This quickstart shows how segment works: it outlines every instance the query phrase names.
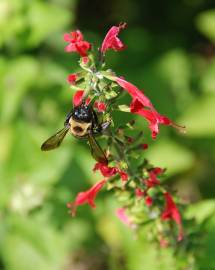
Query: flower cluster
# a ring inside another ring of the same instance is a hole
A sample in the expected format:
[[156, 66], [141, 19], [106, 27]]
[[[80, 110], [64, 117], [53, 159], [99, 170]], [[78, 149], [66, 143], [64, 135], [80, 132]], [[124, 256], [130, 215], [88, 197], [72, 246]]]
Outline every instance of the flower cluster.
[[[117, 216], [126, 224], [133, 228], [137, 228], [147, 220], [151, 220], [158, 224], [158, 239], [163, 247], [168, 244], [168, 236], [170, 231], [178, 229], [178, 241], [183, 240], [182, 220], [178, 209], [171, 195], [162, 184], [162, 180], [165, 170], [151, 165], [144, 157], [144, 152], [148, 147], [143, 138], [142, 132], [138, 133], [135, 129], [135, 121], [132, 121], [123, 126], [109, 128], [103, 135], [106, 139], [107, 144], [106, 155], [109, 163], [97, 162], [93, 169], [94, 172], [99, 171], [103, 178], [86, 191], [78, 193], [74, 201], [67, 204], [73, 216], [76, 214], [77, 207], [84, 204], [89, 204], [92, 208], [96, 208], [95, 199], [98, 192], [106, 185], [115, 192], [118, 199], [121, 203], [121, 207], [116, 212]], [[171, 126], [184, 132], [184, 127], [176, 124], [169, 118], [159, 113], [144, 92], [131, 83], [127, 81], [121, 76], [116, 75], [112, 70], [105, 68], [105, 56], [108, 50], [120, 51], [126, 48], [126, 47], [119, 37], [121, 30], [126, 28], [126, 24], [124, 23], [117, 26], [111, 27], [105, 37], [99, 50], [99, 56], [97, 60], [94, 54], [93, 47], [89, 42], [84, 40], [82, 33], [78, 30], [64, 35], [64, 39], [68, 44], [65, 49], [66, 53], [74, 52], [80, 55], [80, 62], [81, 71], [77, 73], [73, 73], [69, 74], [67, 80], [70, 85], [71, 89], [75, 91], [73, 98], [73, 106], [77, 106], [83, 103], [92, 106], [93, 110], [103, 119], [113, 122], [112, 115], [112, 111], [117, 110], [138, 115], [144, 118], [148, 123], [152, 138], [155, 140], [159, 132], [159, 125]], [[130, 105], [120, 103], [120, 97], [126, 91], [131, 97]], [[129, 132], [133, 132], [132, 138]], [[176, 226], [171, 226], [174, 222]], [[121, 200], [122, 197], [126, 199]]]

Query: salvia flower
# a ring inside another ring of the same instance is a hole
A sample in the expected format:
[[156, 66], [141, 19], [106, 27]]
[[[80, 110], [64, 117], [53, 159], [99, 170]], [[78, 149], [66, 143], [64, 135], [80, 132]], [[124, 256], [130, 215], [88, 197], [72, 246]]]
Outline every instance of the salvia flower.
[[98, 170], [99, 170], [104, 177], [108, 177], [108, 178], [113, 176], [117, 174], [118, 173], [123, 181], [127, 181], [128, 177], [128, 174], [124, 171], [120, 169], [117, 167], [110, 167], [107, 165], [103, 163], [96, 163], [93, 169], [94, 172]]
[[105, 185], [106, 181], [105, 179], [99, 182], [94, 185], [88, 190], [87, 191], [78, 193], [74, 202], [70, 203], [67, 204], [67, 207], [70, 208], [71, 213], [73, 216], [75, 215], [77, 206], [82, 205], [87, 203], [93, 208], [97, 207], [96, 206], [95, 201], [94, 203], [97, 194], [102, 188]]
[[71, 32], [68, 34], [69, 33], [64, 34], [64, 40], [69, 43], [66, 47], [65, 50], [67, 52], [76, 52], [82, 57], [86, 57], [87, 55], [88, 50], [90, 50], [91, 46], [91, 44], [83, 39], [83, 37], [82, 33], [78, 30]]
[[180, 213], [176, 205], [173, 200], [171, 195], [167, 192], [165, 192], [164, 195], [166, 203], [165, 209], [164, 210], [161, 216], [161, 219], [164, 220], [173, 220], [177, 224], [179, 232], [178, 235], [178, 241], [182, 240], [183, 238], [183, 231], [181, 217]]
[[104, 54], [108, 49], [112, 49], [116, 51], [120, 51], [124, 49], [125, 49], [125, 45], [122, 42], [118, 37], [118, 35], [122, 29], [124, 29], [126, 27], [126, 23], [123, 23], [118, 26], [114, 26], [110, 28], [110, 29], [106, 35], [103, 41], [101, 48], [101, 52]]

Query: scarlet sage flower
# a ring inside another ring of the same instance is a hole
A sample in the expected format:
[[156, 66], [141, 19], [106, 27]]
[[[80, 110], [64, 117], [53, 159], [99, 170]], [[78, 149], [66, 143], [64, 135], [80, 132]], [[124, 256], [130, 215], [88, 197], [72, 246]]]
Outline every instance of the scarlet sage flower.
[[116, 51], [120, 51], [124, 49], [125, 47], [125, 46], [122, 42], [118, 37], [118, 35], [122, 29], [124, 29], [126, 27], [126, 23], [123, 23], [118, 26], [114, 26], [110, 28], [110, 29], [106, 35], [104, 39], [100, 51], [104, 54], [108, 49], [112, 49]]
[[149, 99], [146, 95], [135, 86], [129, 82], [121, 78], [117, 77], [116, 76], [115, 80], [119, 85], [131, 95], [132, 99], [132, 101], [130, 105], [130, 112], [136, 114], [137, 114], [145, 118], [149, 123], [149, 129], [151, 130], [152, 134], [152, 138], [155, 139], [159, 131], [159, 124], [168, 125], [172, 126], [180, 130], [184, 130], [184, 127], [179, 126], [174, 123], [168, 118], [158, 113]]
[[69, 44], [66, 46], [65, 51], [68, 52], [76, 52], [82, 57], [86, 57], [87, 55], [87, 51], [91, 48], [91, 44], [83, 39], [83, 37], [82, 33], [78, 30], [71, 32], [68, 34], [69, 33], [64, 34], [64, 41], [68, 42]]
[[110, 167], [103, 163], [96, 163], [93, 169], [94, 172], [98, 170], [100, 170], [101, 174], [105, 177], [110, 177], [114, 175], [118, 172], [116, 167]]
[[96, 163], [93, 169], [94, 172], [98, 170], [100, 170], [101, 174], [105, 177], [111, 177], [117, 174], [118, 172], [120, 176], [123, 181], [126, 181], [128, 178], [128, 174], [122, 170], [118, 169], [120, 168], [114, 167], [110, 167], [103, 163]]
[[94, 201], [98, 192], [100, 191], [106, 182], [106, 180], [102, 180], [94, 185], [88, 190], [87, 191], [78, 193], [74, 202], [66, 204], [69, 209], [70, 207], [71, 213], [73, 216], [75, 215], [77, 206], [82, 205], [87, 203], [93, 208], [97, 207], [96, 206]]
[[165, 200], [166, 204], [165, 208], [162, 214], [161, 215], [161, 219], [164, 220], [168, 220], [172, 219], [177, 224], [179, 232], [178, 235], [178, 241], [179, 241], [183, 239], [183, 231], [181, 219], [181, 216], [178, 209], [171, 196], [167, 191], [166, 193], [164, 193]]

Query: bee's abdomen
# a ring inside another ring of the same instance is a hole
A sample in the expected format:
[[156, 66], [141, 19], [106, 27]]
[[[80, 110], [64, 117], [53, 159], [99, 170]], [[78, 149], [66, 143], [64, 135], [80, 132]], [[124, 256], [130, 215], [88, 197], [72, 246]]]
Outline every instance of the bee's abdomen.
[[75, 121], [72, 117], [69, 122], [70, 124], [70, 130], [72, 135], [79, 138], [83, 138], [87, 137], [87, 135], [90, 131], [92, 127], [92, 124], [90, 123], [79, 122]]

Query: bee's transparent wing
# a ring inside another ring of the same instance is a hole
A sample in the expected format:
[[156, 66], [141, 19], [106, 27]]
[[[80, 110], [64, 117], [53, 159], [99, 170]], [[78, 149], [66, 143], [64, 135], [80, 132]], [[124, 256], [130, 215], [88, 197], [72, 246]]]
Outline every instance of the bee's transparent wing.
[[43, 151], [48, 151], [56, 148], [60, 146], [63, 140], [69, 129], [69, 126], [65, 126], [65, 127], [49, 138], [42, 144], [41, 149]]
[[88, 139], [91, 151], [92, 157], [93, 155], [94, 159], [100, 163], [108, 164], [108, 161], [102, 149], [97, 142], [91, 133], [88, 134]]

